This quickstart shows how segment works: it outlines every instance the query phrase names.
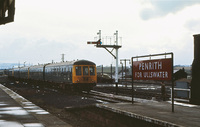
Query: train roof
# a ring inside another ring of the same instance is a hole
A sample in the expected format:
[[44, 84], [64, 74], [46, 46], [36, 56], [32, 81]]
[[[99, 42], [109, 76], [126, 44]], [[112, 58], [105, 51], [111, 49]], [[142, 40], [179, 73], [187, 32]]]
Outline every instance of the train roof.
[[75, 62], [74, 61], [74, 65], [96, 65], [96, 64], [90, 61], [86, 60], [79, 60]]
[[46, 65], [46, 67], [60, 66], [73, 65], [73, 63], [76, 61], [65, 61], [67, 62], [55, 63], [51, 63]]
[[13, 70], [20, 70], [20, 68], [13, 68]]
[[76, 61], [68, 61], [59, 63], [55, 63], [43, 64], [31, 66], [27, 66], [19, 68], [12, 68], [15, 70], [21, 69], [25, 69], [30, 68], [28, 69], [37, 68], [43, 68], [44, 66], [49, 67], [61, 66], [72, 65], [97, 65], [95, 63], [87, 60], [78, 60]]
[[60, 66], [73, 65], [96, 65], [96, 64], [90, 61], [86, 60], [79, 60], [75, 61], [69, 61], [58, 63], [54, 63], [46, 65], [46, 67]]
[[24, 67], [20, 67], [20, 69], [28, 69], [29, 67], [30, 66], [26, 66]]
[[40, 65], [38, 65], [30, 66], [29, 69], [34, 68], [43, 68], [45, 66], [42, 64]]

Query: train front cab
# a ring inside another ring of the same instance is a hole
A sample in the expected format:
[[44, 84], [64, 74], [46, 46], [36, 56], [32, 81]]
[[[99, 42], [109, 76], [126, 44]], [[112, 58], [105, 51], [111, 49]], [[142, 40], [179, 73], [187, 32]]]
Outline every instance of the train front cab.
[[90, 90], [96, 85], [97, 81], [96, 65], [95, 64], [93, 65], [74, 65], [73, 68], [73, 75], [72, 82], [74, 87], [82, 90]]

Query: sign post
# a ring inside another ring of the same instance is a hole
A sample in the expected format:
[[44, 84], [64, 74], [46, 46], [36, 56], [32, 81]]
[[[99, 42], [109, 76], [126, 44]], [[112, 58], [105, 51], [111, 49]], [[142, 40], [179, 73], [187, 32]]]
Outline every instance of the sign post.
[[[166, 81], [172, 81], [172, 112], [174, 112], [174, 91], [173, 74], [173, 53], [165, 53], [163, 54], [159, 54], [140, 56], [132, 57], [132, 89], [133, 91], [134, 90], [133, 88], [134, 80], [149, 80]], [[139, 61], [137, 60], [141, 58], [148, 58], [151, 60], [141, 60]], [[152, 59], [152, 57], [159, 57], [162, 56], [166, 56], [163, 58], [158, 58]], [[132, 103], [133, 103], [134, 92], [132, 91]], [[169, 58], [166, 57], [169, 56]], [[136, 61], [133, 60], [136, 59]]]

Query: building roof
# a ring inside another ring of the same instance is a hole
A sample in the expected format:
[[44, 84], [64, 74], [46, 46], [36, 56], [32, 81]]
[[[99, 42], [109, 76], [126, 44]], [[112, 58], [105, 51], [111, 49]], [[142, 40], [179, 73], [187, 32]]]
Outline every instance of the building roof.
[[14, 20], [15, 8], [15, 0], [0, 0], [0, 25], [5, 24], [11, 22], [15, 21]]

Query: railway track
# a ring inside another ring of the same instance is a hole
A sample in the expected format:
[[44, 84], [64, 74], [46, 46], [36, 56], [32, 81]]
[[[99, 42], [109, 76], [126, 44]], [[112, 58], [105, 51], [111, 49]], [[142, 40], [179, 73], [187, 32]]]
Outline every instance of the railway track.
[[[114, 87], [96, 87], [88, 93], [87, 91], [82, 91], [82, 93], [77, 93], [78, 95], [89, 98], [93, 98], [96, 99], [97, 102], [106, 103], [111, 103], [128, 102], [132, 102], [132, 89], [130, 88], [126, 88], [122, 87], [118, 89], [118, 95], [116, 95], [116, 88]], [[158, 91], [152, 90], [148, 91], [148, 90], [135, 89], [134, 92], [134, 96], [135, 100], [138, 100], [143, 102], [145, 99], [150, 100], [154, 99], [155, 100], [162, 100], [161, 95], [162, 94]], [[42, 88], [49, 91], [61, 93], [66, 93], [63, 91], [58, 89], [52, 88], [48, 88]], [[169, 91], [166, 95], [166, 98], [169, 99], [170, 97]], [[40, 88], [40, 87], [36, 85], [35, 88]], [[72, 93], [74, 93], [73, 91]]]
[[127, 102], [131, 102], [131, 99], [126, 97], [127, 96], [122, 96], [111, 94], [101, 92], [93, 90], [92, 90], [88, 93], [85, 91], [83, 91], [84, 96], [85, 96], [89, 97], [94, 98], [98, 101], [102, 102], [103, 103], [110, 103], [108, 102], [112, 103]]
[[[89, 94], [85, 91], [83, 91], [84, 96], [89, 98], [93, 98], [97, 99], [98, 102], [98, 100], [102, 103], [116, 103], [123, 102], [127, 102], [131, 103], [132, 102], [132, 98], [131, 96], [119, 95], [112, 94], [108, 93], [101, 92], [93, 90], [92, 89], [89, 93]], [[145, 102], [147, 103], [152, 101], [156, 101], [155, 98], [149, 99], [145, 99], [134, 97], [134, 102], [140, 102], [145, 103]]]
[[[131, 102], [132, 100], [132, 91], [131, 87], [125, 87], [123, 86], [118, 88], [118, 95], [116, 95], [116, 90], [115, 85], [110, 85], [104, 84], [104, 86], [99, 86], [93, 87], [95, 88], [88, 93], [90, 94], [85, 94], [88, 92], [84, 91], [82, 96], [80, 93], [78, 94], [81, 96], [87, 97], [89, 98], [93, 98], [97, 100], [99, 102], [106, 103], [110, 103], [127, 102]], [[136, 86], [134, 89], [134, 98], [138, 98], [151, 100], [152, 98], [159, 101], [160, 100], [162, 99], [161, 96], [160, 90], [151, 87], [150, 89], [142, 89], [146, 87], [141, 87], [139, 84], [137, 88]], [[43, 90], [55, 92], [62, 93], [63, 93], [64, 95], [65, 91], [59, 89], [47, 87], [40, 87], [38, 84], [34, 85], [33, 84], [31, 85], [33, 89], [38, 89], [38, 90], [42, 89]], [[166, 91], [168, 91], [166, 97], [168, 100], [170, 97], [170, 93], [167, 89]], [[23, 82], [21, 83], [25, 86], [29, 85], [25, 82]], [[18, 87], [22, 85], [20, 85], [15, 86]], [[16, 80], [15, 82], [17, 82]]]
[[[132, 93], [136, 99], [137, 98], [152, 100], [151, 99], [153, 98], [159, 101], [163, 99], [162, 98], [161, 94], [160, 89], [154, 90], [147, 90], [149, 89], [145, 90], [140, 88], [134, 88], [134, 89], [133, 93], [131, 88], [123, 88], [125, 87], [118, 88], [117, 92], [115, 87], [95, 87], [94, 90], [100, 92], [109, 94], [113, 94], [113, 95], [117, 93], [119, 95], [127, 97], [132, 97]], [[166, 98], [169, 99], [170, 97], [170, 89], [168, 89], [170, 88], [166, 89]]]

